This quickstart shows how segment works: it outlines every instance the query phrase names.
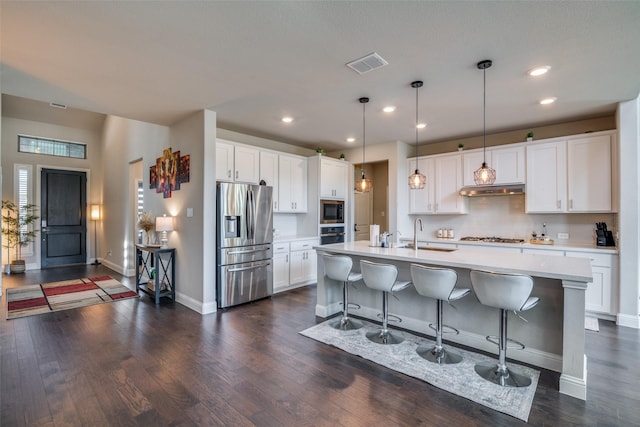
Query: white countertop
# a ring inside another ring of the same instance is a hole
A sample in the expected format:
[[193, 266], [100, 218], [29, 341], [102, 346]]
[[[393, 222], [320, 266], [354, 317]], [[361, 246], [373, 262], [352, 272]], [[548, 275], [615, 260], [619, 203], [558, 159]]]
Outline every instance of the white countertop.
[[274, 243], [282, 242], [286, 242], [299, 241], [304, 240], [319, 239], [319, 237], [317, 236], [279, 236], [276, 238], [274, 238]]
[[531, 276], [580, 282], [589, 282], [593, 280], [590, 260], [588, 258], [564, 257], [517, 253], [499, 253], [477, 250], [470, 248], [459, 248], [451, 252], [421, 249], [417, 250], [400, 247], [392, 248], [370, 247], [368, 241], [357, 241], [325, 245], [314, 247], [317, 252], [325, 252], [401, 261], [469, 269], [482, 269], [500, 272], [526, 274]]
[[[475, 241], [462, 241], [457, 238], [452, 239], [444, 238], [430, 238], [424, 239], [420, 238], [419, 243], [446, 243], [460, 245], [499, 247], [520, 248], [529, 248], [549, 250], [567, 251], [594, 252], [612, 254], [620, 253], [617, 247], [598, 246], [593, 244], [579, 243], [568, 241], [555, 240], [554, 244], [550, 245], [540, 244], [532, 244], [528, 242], [522, 243], [503, 243]], [[406, 238], [399, 239], [405, 243], [413, 241], [412, 239]]]

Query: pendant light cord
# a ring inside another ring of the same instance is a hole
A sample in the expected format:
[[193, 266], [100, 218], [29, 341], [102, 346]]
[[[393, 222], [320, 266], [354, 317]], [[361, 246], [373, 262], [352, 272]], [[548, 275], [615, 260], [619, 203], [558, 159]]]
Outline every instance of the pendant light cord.
[[417, 173], [419, 169], [418, 166], [418, 94], [419, 86], [416, 85], [416, 106], [415, 113], [416, 117], [415, 122], [415, 139], [416, 141], [415, 148], [416, 166], [415, 164], [416, 172]]
[[365, 175], [365, 150], [366, 130], [366, 124], [365, 126], [366, 120], [365, 109], [366, 105], [367, 104], [363, 103], [363, 150], [362, 171], [362, 176], [364, 179]]
[[486, 165], [486, 67], [483, 70], [483, 166]]

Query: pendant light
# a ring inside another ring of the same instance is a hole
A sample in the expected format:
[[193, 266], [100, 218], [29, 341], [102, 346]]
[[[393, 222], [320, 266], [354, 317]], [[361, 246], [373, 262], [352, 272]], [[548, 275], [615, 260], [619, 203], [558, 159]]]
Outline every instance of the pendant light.
[[411, 83], [411, 87], [416, 88], [416, 108], [415, 135], [416, 133], [415, 142], [415, 156], [416, 168], [413, 174], [409, 175], [408, 181], [410, 189], [424, 189], [426, 182], [426, 176], [420, 173], [418, 166], [418, 94], [419, 88], [423, 86], [423, 81], [415, 81]]
[[372, 188], [372, 181], [366, 178], [365, 173], [365, 138], [366, 134], [365, 109], [365, 104], [369, 102], [369, 98], [363, 97], [358, 100], [363, 105], [363, 134], [362, 132], [363, 149], [362, 172], [361, 179], [357, 181], [355, 191], [362, 193], [369, 192]]
[[492, 66], [492, 60], [483, 60], [477, 64], [477, 68], [483, 70], [483, 162], [481, 167], [474, 172], [474, 182], [478, 185], [489, 185], [494, 183], [496, 179], [496, 171], [488, 166], [486, 163], [486, 69]]

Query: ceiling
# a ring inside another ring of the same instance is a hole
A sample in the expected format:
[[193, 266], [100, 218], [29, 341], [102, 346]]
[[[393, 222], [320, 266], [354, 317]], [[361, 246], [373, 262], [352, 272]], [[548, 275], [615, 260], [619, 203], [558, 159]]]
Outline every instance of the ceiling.
[[[482, 134], [483, 72], [475, 68], [478, 61], [490, 58], [495, 64], [486, 71], [487, 99], [487, 131], [491, 133], [612, 114], [618, 102], [638, 97], [640, 86], [640, 2], [514, 1], [170, 1], [4, 1], [0, 2], [1, 28], [1, 93], [39, 101], [61, 103], [77, 109], [168, 125], [206, 107], [217, 112], [218, 127], [308, 147], [323, 146], [327, 151], [361, 144], [363, 113], [358, 97], [367, 96], [372, 100], [366, 107], [366, 143], [415, 142], [416, 91], [409, 85], [414, 79], [425, 81], [419, 92], [419, 117], [429, 125], [418, 133], [421, 144]], [[390, 64], [361, 76], [344, 64], [373, 52], [380, 54]], [[553, 66], [546, 76], [533, 79], [525, 73], [536, 64]], [[539, 98], [557, 96], [557, 103], [547, 106], [538, 105]], [[381, 112], [385, 105], [396, 105], [395, 113]], [[295, 119], [288, 125], [279, 120], [287, 114]], [[352, 143], [345, 142], [350, 135], [358, 139]]]

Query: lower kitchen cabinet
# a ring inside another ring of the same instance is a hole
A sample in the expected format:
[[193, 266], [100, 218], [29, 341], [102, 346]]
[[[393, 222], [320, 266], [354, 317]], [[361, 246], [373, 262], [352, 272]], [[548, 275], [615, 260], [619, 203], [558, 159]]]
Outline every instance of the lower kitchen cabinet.
[[274, 244], [273, 253], [273, 292], [275, 293], [287, 288], [290, 282], [290, 263], [289, 242], [284, 243], [278, 243]]
[[615, 315], [617, 309], [613, 304], [617, 294], [617, 286], [613, 285], [618, 282], [614, 276], [614, 272], [618, 269], [613, 267], [617, 265], [617, 256], [610, 254], [604, 254], [566, 251], [566, 256], [579, 257], [588, 257], [591, 261], [592, 266], [593, 282], [589, 283], [585, 297], [585, 309], [590, 312], [611, 315]]
[[285, 242], [278, 242], [274, 244], [273, 268], [274, 274], [273, 283], [274, 293], [280, 292], [313, 283], [317, 280], [317, 263], [316, 252], [312, 248], [318, 244], [318, 238]]

